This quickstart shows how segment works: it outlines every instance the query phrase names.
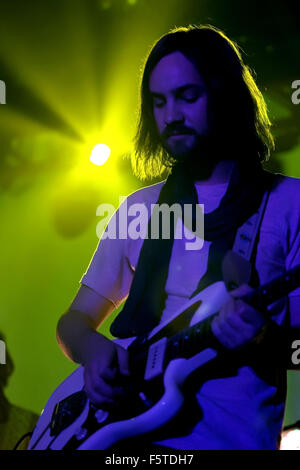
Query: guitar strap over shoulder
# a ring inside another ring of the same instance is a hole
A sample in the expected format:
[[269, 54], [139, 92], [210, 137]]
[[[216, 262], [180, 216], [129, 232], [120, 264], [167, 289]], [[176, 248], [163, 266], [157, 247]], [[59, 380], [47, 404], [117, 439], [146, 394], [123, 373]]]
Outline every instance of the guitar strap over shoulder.
[[[198, 285], [191, 298], [212, 283], [224, 279], [229, 287], [249, 281], [251, 273], [251, 265], [247, 257], [251, 256], [261, 216], [254, 220], [251, 225], [255, 229], [249, 232], [251, 241], [249, 249], [241, 246], [239, 232], [236, 238], [237, 227], [246, 227], [245, 222], [252, 221], [251, 215], [257, 211], [269, 182], [268, 172], [263, 171], [259, 163], [244, 164], [237, 162], [233, 169], [227, 190], [221, 201], [219, 207], [210, 213], [204, 214], [204, 240], [211, 242], [207, 272], [199, 281]], [[167, 280], [174, 239], [174, 228], [167, 240], [162, 235], [157, 239], [151, 238], [152, 215], [148, 224], [149, 237], [144, 240], [139, 257], [135, 273], [128, 297], [123, 308], [110, 327], [112, 335], [121, 338], [140, 335], [149, 331], [159, 324], [166, 299], [166, 292], [165, 287]], [[191, 204], [194, 208], [198, 201], [198, 197], [192, 176], [185, 174], [184, 169], [179, 164], [168, 178], [159, 195], [158, 204], [166, 204], [170, 206], [178, 202], [184, 209], [184, 204]], [[234, 244], [235, 239], [237, 239], [239, 254], [232, 250], [233, 255], [227, 252]], [[243, 230], [242, 234], [248, 234], [248, 230]]]
[[251, 259], [253, 254], [255, 245], [269, 196], [270, 188], [268, 188], [263, 195], [262, 201], [257, 212], [253, 214], [250, 218], [239, 227], [236, 234], [232, 250], [227, 251], [222, 262], [222, 267], [223, 279], [228, 290], [231, 290], [243, 284], [249, 284], [254, 267], [254, 260], [251, 264]]

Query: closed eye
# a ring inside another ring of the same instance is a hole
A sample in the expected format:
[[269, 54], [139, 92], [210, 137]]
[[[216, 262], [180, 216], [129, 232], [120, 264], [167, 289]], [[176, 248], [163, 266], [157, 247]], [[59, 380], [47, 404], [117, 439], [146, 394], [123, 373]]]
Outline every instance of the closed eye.
[[165, 101], [163, 99], [155, 97], [153, 100], [153, 106], [157, 108], [161, 108], [165, 103]]
[[202, 93], [196, 92], [198, 93], [192, 92], [194, 93], [189, 92], [185, 92], [181, 95], [181, 99], [182, 99], [186, 102], [191, 103], [196, 102], [202, 95]]
[[183, 100], [189, 103], [191, 103], [196, 102], [199, 97], [197, 97], [185, 98], [184, 96]]

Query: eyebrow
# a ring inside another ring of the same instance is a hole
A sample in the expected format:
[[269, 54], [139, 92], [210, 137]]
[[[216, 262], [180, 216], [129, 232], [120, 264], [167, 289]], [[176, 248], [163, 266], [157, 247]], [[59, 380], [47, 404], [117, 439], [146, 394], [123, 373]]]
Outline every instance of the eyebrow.
[[[204, 85], [196, 84], [190, 83], [192, 84], [187, 84], [183, 86], [173, 89], [172, 92], [174, 94], [179, 94], [183, 92], [187, 89], [195, 88], [196, 89], [204, 89]], [[164, 96], [162, 95], [164, 94], [149, 90], [151, 96], [152, 95], [153, 97], [157, 97]]]

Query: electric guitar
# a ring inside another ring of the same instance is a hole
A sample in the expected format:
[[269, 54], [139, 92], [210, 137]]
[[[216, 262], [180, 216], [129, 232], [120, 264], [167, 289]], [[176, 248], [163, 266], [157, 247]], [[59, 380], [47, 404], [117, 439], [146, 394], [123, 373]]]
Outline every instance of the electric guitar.
[[[83, 367], [76, 369], [54, 392], [49, 399], [37, 423], [30, 441], [29, 450], [76, 450], [105, 450], [125, 439], [150, 433], [170, 422], [178, 414], [184, 403], [183, 385], [191, 374], [218, 359], [221, 351], [226, 354], [225, 350], [214, 337], [209, 324], [230, 296], [222, 280], [211, 285], [188, 301], [185, 307], [176, 312], [168, 322], [162, 323], [145, 336], [116, 341], [128, 349], [131, 374], [125, 406], [121, 399], [120, 405], [109, 411], [95, 407], [87, 397], [84, 390]], [[241, 299], [261, 312], [269, 319], [271, 315], [267, 306], [286, 295], [300, 285], [300, 264], [285, 274], [241, 297]]]

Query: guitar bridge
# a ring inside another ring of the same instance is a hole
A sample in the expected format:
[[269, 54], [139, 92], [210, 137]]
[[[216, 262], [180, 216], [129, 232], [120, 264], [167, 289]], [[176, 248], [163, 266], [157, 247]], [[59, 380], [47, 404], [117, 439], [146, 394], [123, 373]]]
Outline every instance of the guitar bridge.
[[146, 380], [151, 380], [157, 376], [163, 373], [163, 367], [165, 354], [167, 343], [167, 339], [168, 338], [164, 337], [150, 346], [148, 353], [147, 361], [146, 366], [144, 378]]

